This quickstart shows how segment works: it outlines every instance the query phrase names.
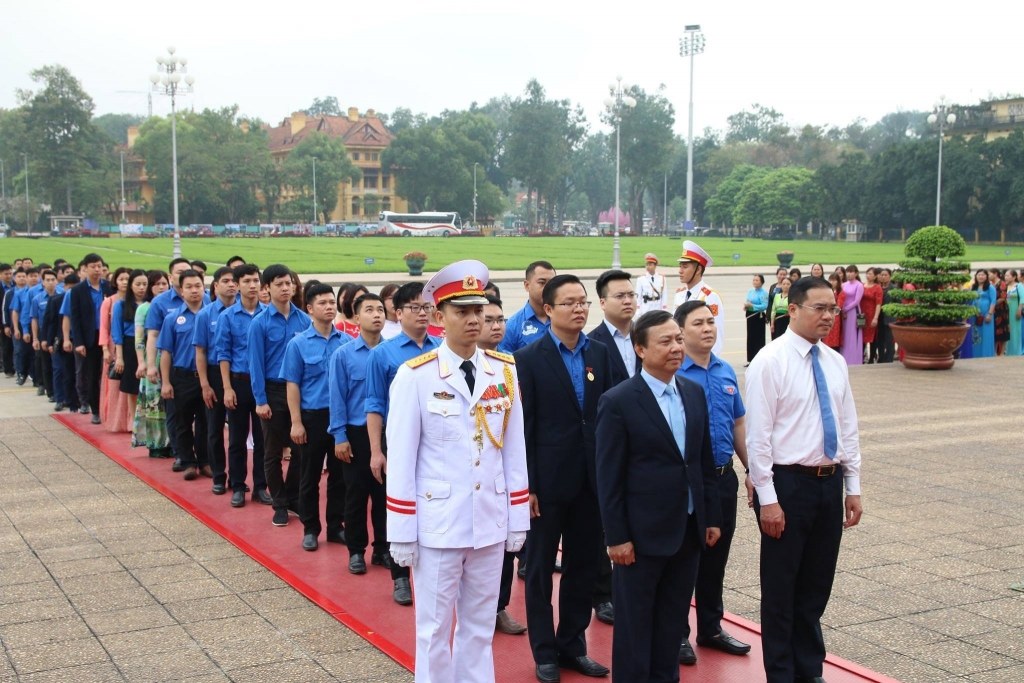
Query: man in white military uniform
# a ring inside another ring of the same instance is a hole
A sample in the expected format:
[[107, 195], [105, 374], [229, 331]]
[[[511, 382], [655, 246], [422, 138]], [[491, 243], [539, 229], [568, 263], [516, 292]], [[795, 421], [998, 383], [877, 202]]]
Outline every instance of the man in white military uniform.
[[[478, 350], [477, 343], [483, 324], [484, 288], [488, 278], [487, 267], [478, 261], [460, 261], [440, 270], [425, 286], [422, 297], [436, 304], [436, 323], [445, 327], [447, 336], [441, 347], [401, 365], [390, 388], [389, 449], [387, 464], [387, 519], [392, 558], [400, 565], [414, 567], [416, 626], [415, 680], [419, 683], [494, 682], [493, 654], [494, 614], [505, 551], [516, 552], [521, 548], [529, 528], [529, 490], [525, 451], [523, 408], [513, 356], [498, 352]], [[449, 645], [454, 611], [457, 622], [453, 645]]]
[[651, 252], [645, 255], [645, 265], [646, 273], [638, 277], [636, 286], [638, 299], [638, 308], [634, 317], [638, 318], [647, 312], [654, 310], [666, 310], [668, 305], [667, 284], [665, 276], [657, 273], [656, 270], [659, 263], [657, 256]]
[[714, 318], [717, 331], [717, 339], [711, 352], [720, 357], [724, 347], [724, 306], [720, 295], [708, 286], [704, 280], [706, 268], [713, 265], [713, 259], [693, 241], [685, 240], [683, 246], [683, 251], [678, 261], [680, 286], [676, 289], [673, 301], [673, 311], [681, 304], [691, 300], [705, 301]]

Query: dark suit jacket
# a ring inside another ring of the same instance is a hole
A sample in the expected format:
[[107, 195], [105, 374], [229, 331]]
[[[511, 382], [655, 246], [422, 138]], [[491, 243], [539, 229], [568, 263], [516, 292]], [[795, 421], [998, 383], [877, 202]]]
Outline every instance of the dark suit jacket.
[[[613, 375], [613, 385], [616, 385], [626, 380], [630, 377], [624, 361], [604, 321], [587, 335], [591, 340], [598, 341], [607, 347], [610, 358]], [[636, 360], [635, 372], [639, 373], [641, 366], [641, 362], [638, 356]]]
[[688, 483], [694, 497], [694, 512], [703, 548], [706, 527], [721, 527], [722, 519], [705, 396], [702, 388], [697, 383], [675, 376], [676, 385], [683, 402], [686, 422], [685, 464], [655, 396], [642, 376], [638, 374], [604, 394], [599, 403], [596, 454], [598, 491], [607, 544], [611, 546], [632, 542], [637, 553], [653, 556], [672, 556], [681, 548], [687, 527]]
[[[71, 334], [76, 346], [92, 347], [98, 345], [98, 335], [99, 329], [96, 323], [96, 307], [90, 292], [91, 286], [87, 279], [74, 286], [68, 294], [71, 298], [70, 311]], [[103, 300], [112, 294], [108, 281], [100, 279], [100, 289]]]
[[584, 403], [581, 411], [569, 373], [550, 334], [546, 332], [536, 341], [514, 353], [524, 406], [525, 440], [530, 492], [537, 495], [540, 501], [566, 502], [572, 500], [586, 487], [596, 494], [595, 447], [595, 432], [598, 398], [614, 384], [608, 350], [602, 343], [590, 341], [588, 348], [583, 351], [585, 367], [590, 368], [595, 380], [584, 379]]
[[3, 295], [3, 301], [2, 305], [3, 309], [2, 315], [3, 325], [4, 328], [11, 328], [11, 315], [10, 308], [13, 301], [13, 297], [17, 289], [12, 286], [5, 291]]
[[59, 311], [67, 292], [56, 293], [51, 297], [41, 323], [40, 328], [40, 334], [41, 340], [45, 341], [49, 344], [56, 345], [59, 349], [63, 343], [62, 318]]

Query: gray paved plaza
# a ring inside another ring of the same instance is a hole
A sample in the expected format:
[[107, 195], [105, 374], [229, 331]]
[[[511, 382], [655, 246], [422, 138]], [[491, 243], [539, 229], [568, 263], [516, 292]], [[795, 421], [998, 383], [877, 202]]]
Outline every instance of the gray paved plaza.
[[[412, 681], [411, 675], [247, 556], [45, 414], [50, 404], [0, 377], [0, 499], [0, 681], [320, 681]], [[833, 596], [824, 620], [829, 651], [902, 681], [1004, 683], [1024, 680], [1024, 596], [1008, 587], [1024, 578], [1024, 478], [1020, 466], [1024, 429], [1019, 407], [1024, 383], [1024, 358], [963, 361], [947, 373], [910, 372], [897, 365], [854, 368], [851, 375], [860, 412], [865, 516], [861, 525], [845, 534]], [[726, 609], [758, 622], [757, 535], [752, 513], [742, 511], [727, 578]]]

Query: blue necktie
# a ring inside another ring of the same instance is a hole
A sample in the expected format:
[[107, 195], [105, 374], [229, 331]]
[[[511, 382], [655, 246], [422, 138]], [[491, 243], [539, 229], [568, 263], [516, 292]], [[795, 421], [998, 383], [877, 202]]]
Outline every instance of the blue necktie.
[[838, 444], [836, 425], [829, 398], [827, 382], [819, 360], [819, 347], [815, 345], [811, 347], [812, 364], [824, 432], [824, 451], [829, 460], [834, 459], [837, 452]]
[[[676, 387], [673, 381], [666, 386], [665, 394], [669, 403], [669, 424], [675, 440], [680, 452], [682, 455], [685, 463], [686, 455], [685, 443], [686, 439], [685, 432], [685, 424], [681, 412], [677, 409], [676, 402], [672, 399], [676, 394]], [[688, 514], [693, 514], [693, 499], [692, 490], [688, 485]]]

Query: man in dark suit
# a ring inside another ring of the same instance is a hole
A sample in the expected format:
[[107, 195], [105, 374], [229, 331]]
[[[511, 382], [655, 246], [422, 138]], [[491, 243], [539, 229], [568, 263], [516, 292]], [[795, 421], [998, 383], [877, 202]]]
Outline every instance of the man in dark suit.
[[682, 332], [668, 311], [649, 311], [636, 322], [632, 334], [637, 354], [642, 357], [643, 371], [609, 391], [599, 402], [597, 425], [597, 477], [601, 511], [609, 553], [614, 564], [613, 585], [617, 621], [613, 639], [613, 679], [635, 683], [679, 680], [678, 654], [686, 606], [693, 592], [701, 548], [714, 545], [720, 536], [721, 514], [705, 396], [698, 384], [675, 375], [683, 360]]
[[[552, 326], [533, 343], [515, 353], [523, 399], [527, 460], [530, 488], [531, 525], [527, 547], [526, 606], [530, 640], [538, 680], [544, 683], [560, 681], [559, 667], [575, 670], [589, 676], [606, 676], [610, 671], [587, 656], [585, 634], [591, 618], [591, 599], [598, 573], [598, 560], [603, 551], [595, 469], [595, 426], [598, 398], [613, 385], [609, 349], [583, 335], [590, 304], [584, 286], [575, 275], [556, 275], [544, 286], [543, 306]], [[552, 575], [560, 541], [563, 551], [559, 601], [559, 625], [555, 631], [552, 604]]]
[[70, 302], [69, 314], [75, 353], [83, 358], [82, 370], [84, 374], [93, 424], [100, 424], [99, 409], [100, 381], [103, 368], [102, 348], [99, 343], [100, 310], [103, 300], [111, 294], [109, 283], [101, 278], [103, 263], [99, 255], [92, 253], [84, 256], [82, 264], [87, 275], [87, 279], [69, 292]]

